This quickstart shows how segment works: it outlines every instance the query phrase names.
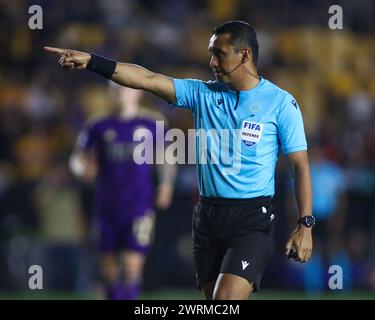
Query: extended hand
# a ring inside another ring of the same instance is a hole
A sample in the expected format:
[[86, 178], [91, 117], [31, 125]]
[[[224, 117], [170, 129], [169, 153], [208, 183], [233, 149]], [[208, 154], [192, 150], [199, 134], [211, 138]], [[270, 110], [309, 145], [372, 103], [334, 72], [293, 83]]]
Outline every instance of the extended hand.
[[60, 57], [59, 63], [63, 68], [71, 70], [72, 69], [85, 69], [87, 65], [91, 58], [91, 55], [87, 53], [75, 50], [52, 47], [45, 46], [44, 50], [48, 52], [57, 53]]
[[297, 256], [295, 259], [297, 261], [304, 262], [308, 261], [311, 257], [312, 251], [312, 235], [311, 228], [308, 228], [302, 225], [298, 225], [298, 226], [292, 233], [285, 247], [287, 256], [292, 248], [292, 247], [296, 250]]

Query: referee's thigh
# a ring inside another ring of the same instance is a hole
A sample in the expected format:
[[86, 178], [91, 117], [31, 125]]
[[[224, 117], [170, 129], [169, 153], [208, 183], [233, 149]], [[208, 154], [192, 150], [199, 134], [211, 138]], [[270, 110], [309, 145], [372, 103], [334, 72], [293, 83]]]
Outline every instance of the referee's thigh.
[[220, 273], [216, 282], [213, 294], [213, 300], [247, 300], [252, 292], [253, 290], [253, 284], [248, 281], [248, 280], [237, 275], [232, 274], [228, 273]]
[[206, 300], [213, 300], [213, 294], [216, 282], [215, 280], [204, 283], [204, 284], [201, 285], [202, 292]]

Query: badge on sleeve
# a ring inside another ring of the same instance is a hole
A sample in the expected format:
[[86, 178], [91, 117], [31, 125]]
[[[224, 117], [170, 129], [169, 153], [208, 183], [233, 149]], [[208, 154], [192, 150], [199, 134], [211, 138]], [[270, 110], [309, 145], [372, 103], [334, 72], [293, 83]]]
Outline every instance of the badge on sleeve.
[[254, 122], [249, 122], [251, 121], [244, 120], [241, 127], [241, 138], [245, 145], [249, 147], [253, 146], [259, 142], [260, 141], [263, 129], [263, 124]]

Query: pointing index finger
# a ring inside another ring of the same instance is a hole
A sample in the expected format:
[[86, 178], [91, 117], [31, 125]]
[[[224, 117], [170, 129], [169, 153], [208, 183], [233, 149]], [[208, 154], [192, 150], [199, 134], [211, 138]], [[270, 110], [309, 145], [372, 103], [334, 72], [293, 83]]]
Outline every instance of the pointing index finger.
[[44, 49], [45, 51], [50, 52], [56, 53], [60, 55], [65, 55], [67, 54], [67, 50], [65, 49], [54, 47], [45, 46]]

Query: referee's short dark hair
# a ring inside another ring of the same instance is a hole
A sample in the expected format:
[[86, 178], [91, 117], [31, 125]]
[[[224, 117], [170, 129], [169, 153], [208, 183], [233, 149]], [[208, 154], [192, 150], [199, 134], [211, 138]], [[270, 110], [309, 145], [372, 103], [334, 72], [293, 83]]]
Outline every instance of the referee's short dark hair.
[[257, 64], [259, 47], [257, 39], [256, 34], [253, 28], [246, 22], [238, 20], [232, 20], [234, 21], [229, 21], [219, 25], [213, 29], [213, 34], [222, 34], [226, 33], [230, 34], [231, 38], [230, 43], [238, 50], [239, 50], [245, 47], [249, 47], [251, 49], [253, 58], [253, 62], [256, 67]]

